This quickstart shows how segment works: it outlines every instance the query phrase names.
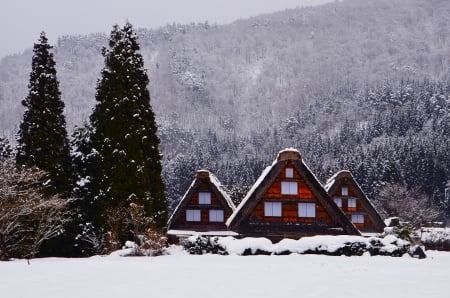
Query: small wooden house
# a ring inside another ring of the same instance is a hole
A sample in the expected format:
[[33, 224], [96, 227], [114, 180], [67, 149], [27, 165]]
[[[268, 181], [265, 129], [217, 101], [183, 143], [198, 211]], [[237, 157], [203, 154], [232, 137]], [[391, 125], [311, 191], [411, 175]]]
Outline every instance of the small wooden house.
[[217, 236], [228, 236], [237, 234], [229, 231], [225, 223], [236, 208], [224, 188], [213, 174], [205, 170], [201, 170], [196, 173], [196, 177], [174, 211], [168, 222], [168, 231], [167, 233], [169, 242], [174, 243], [178, 242], [179, 238], [194, 235]]
[[384, 222], [378, 213], [375, 208], [356, 181], [350, 171], [344, 170], [337, 173], [330, 178], [325, 185], [326, 190], [335, 203], [346, 215], [351, 222], [363, 233], [379, 233], [383, 232], [385, 226]]
[[304, 236], [321, 235], [335, 235], [339, 234], [360, 235], [360, 233], [330, 198], [322, 185], [302, 160], [300, 153], [294, 149], [285, 149], [279, 153], [273, 164], [265, 169], [257, 181], [239, 205], [233, 215], [228, 219], [227, 224], [230, 230], [237, 232], [243, 236], [260, 237], [265, 237], [275, 241], [285, 238], [299, 238]]

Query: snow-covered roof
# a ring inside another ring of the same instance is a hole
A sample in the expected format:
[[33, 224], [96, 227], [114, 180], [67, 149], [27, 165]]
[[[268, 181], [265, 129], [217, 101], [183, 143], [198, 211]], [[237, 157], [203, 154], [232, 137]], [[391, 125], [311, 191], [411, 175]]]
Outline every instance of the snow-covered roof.
[[304, 173], [311, 184], [315, 186], [320, 194], [318, 198], [322, 203], [326, 204], [335, 215], [337, 220], [340, 222], [348, 233], [360, 234], [354, 226], [347, 218], [338, 207], [334, 205], [323, 188], [322, 184], [307, 165], [304, 162], [299, 151], [292, 148], [286, 148], [278, 153], [277, 157], [271, 165], [265, 169], [236, 209], [234, 213], [229, 217], [226, 223], [229, 228], [234, 229], [234, 225], [239, 225], [239, 221], [243, 219], [245, 215], [243, 214], [244, 210], [248, 204], [252, 204], [251, 200], [255, 199], [255, 196], [260, 196], [259, 192], [261, 188], [259, 187], [265, 187], [262, 183], [266, 183], [267, 179], [275, 179], [273, 175], [277, 174], [275, 168], [279, 168], [278, 166], [285, 161], [291, 161], [295, 164], [298, 170]]
[[272, 165], [265, 168], [260, 176], [257, 180], [253, 185], [247, 194], [237, 207], [231, 216], [227, 219], [226, 225], [229, 226], [236, 216], [240, 213], [241, 209], [245, 206], [247, 202], [253, 194], [259, 187], [271, 170], [278, 162], [278, 161], [283, 160], [285, 156], [293, 157], [301, 160], [301, 156], [300, 152], [296, 149], [292, 148], [285, 148], [278, 153], [276, 158], [273, 162]]
[[361, 194], [358, 197], [365, 207], [365, 210], [371, 214], [372, 220], [381, 227], [381, 225], [384, 229], [385, 224], [378, 213], [374, 205], [364, 192], [349, 170], [341, 170], [328, 179], [324, 186], [324, 188], [329, 194], [331, 196], [330, 192], [333, 192], [333, 190], [338, 184], [341, 179], [347, 178], [356, 186], [357, 190]]
[[193, 189], [196, 183], [199, 178], [208, 178], [209, 181], [224, 199], [233, 212], [236, 208], [230, 197], [226, 191], [225, 187], [220, 183], [218, 179], [214, 174], [207, 170], [202, 169], [197, 171], [196, 176], [187, 190], [177, 205], [168, 221], [168, 227], [171, 224], [174, 217], [183, 204], [187, 197], [191, 195]]
[[226, 191], [225, 187], [220, 183], [218, 179], [213, 173], [209, 172], [209, 174], [210, 182], [215, 186], [222, 196], [227, 202], [231, 209], [234, 211], [236, 208], [233, 202], [230, 197]]
[[343, 176], [347, 176], [352, 178], [353, 180], [353, 176], [352, 176], [350, 171], [346, 170], [342, 170], [336, 173], [331, 177], [327, 180], [324, 186], [325, 190], [328, 192], [337, 180], [338, 176], [342, 177]]
[[275, 161], [275, 163], [278, 161], [288, 159], [301, 159], [301, 155], [299, 151], [297, 149], [293, 148], [285, 148], [279, 152]]
[[246, 205], [247, 201], [248, 201], [255, 191], [261, 184], [269, 173], [273, 166], [273, 164], [270, 166], [266, 167], [260, 176], [257, 180], [244, 198], [236, 208], [232, 215], [227, 219], [226, 225], [229, 226], [230, 224], [234, 219], [240, 212], [244, 205]]
[[177, 205], [174, 210], [168, 221], [168, 225], [169, 227], [172, 221], [174, 216], [180, 208], [183, 202], [186, 198], [190, 191], [194, 186], [196, 182], [196, 179], [194, 179], [189, 187]]

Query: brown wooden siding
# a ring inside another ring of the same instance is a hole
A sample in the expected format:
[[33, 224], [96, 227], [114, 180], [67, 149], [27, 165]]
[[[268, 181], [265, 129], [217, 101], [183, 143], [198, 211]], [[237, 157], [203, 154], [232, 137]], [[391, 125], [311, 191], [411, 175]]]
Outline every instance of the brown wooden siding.
[[[226, 220], [231, 216], [231, 211], [225, 206], [222, 205], [221, 201], [217, 198], [216, 194], [212, 191], [207, 182], [204, 182], [199, 184], [197, 191], [193, 194], [188, 204], [186, 204], [180, 212], [179, 217], [172, 223], [171, 228], [172, 229], [203, 231], [207, 231], [228, 230], [225, 224]], [[224, 222], [209, 222], [209, 210], [224, 210]], [[201, 210], [201, 221], [197, 222], [186, 221], [186, 209], [195, 210]], [[211, 192], [211, 204], [199, 204], [199, 192]]]
[[[274, 223], [278, 222], [283, 223], [307, 223], [314, 224], [318, 221], [322, 224], [331, 224], [333, 221], [330, 215], [326, 212], [324, 208], [314, 196], [310, 188], [295, 169], [294, 166], [288, 163], [283, 169], [264, 195], [263, 199], [258, 203], [252, 212], [250, 217], [250, 221], [255, 222], [270, 222]], [[316, 218], [306, 218], [298, 216], [298, 204], [299, 202], [309, 203], [307, 202], [316, 203]], [[277, 217], [265, 216], [264, 211], [264, 202], [282, 202], [282, 217]], [[281, 194], [281, 181], [293, 182], [297, 182], [298, 186], [297, 195], [291, 195]], [[294, 168], [293, 178], [285, 178], [286, 168]]]
[[[351, 222], [351, 214], [360, 214], [364, 215], [364, 223], [353, 223], [357, 228], [363, 231], [369, 231], [376, 228], [374, 223], [368, 214], [361, 201], [361, 198], [359, 198], [355, 188], [344, 179], [336, 188], [331, 194], [332, 198], [342, 198], [342, 208], [341, 208]], [[356, 208], [352, 208], [348, 207], [348, 198], [356, 198]], [[348, 186], [348, 196], [342, 196], [341, 190], [343, 186]]]

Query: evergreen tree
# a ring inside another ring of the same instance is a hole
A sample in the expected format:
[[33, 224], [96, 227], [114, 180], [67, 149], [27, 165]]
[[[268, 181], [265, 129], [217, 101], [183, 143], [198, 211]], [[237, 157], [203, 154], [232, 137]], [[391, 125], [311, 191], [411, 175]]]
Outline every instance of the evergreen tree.
[[[161, 229], [167, 224], [167, 204], [165, 194], [165, 189], [161, 175], [162, 169], [155, 117], [150, 104], [150, 96], [148, 88], [149, 80], [144, 65], [143, 58], [139, 51], [139, 45], [131, 24], [127, 23], [122, 30], [116, 24], [111, 33], [109, 41], [109, 49], [103, 49], [103, 55], [105, 59], [105, 66], [101, 73], [101, 77], [97, 86], [96, 99], [97, 103], [90, 117], [91, 132], [85, 132], [89, 137], [88, 142], [83, 142], [83, 151], [90, 147], [86, 159], [88, 165], [84, 167], [87, 192], [91, 200], [87, 216], [92, 219], [97, 228], [108, 230], [108, 214], [114, 214], [116, 210], [129, 207], [133, 203], [143, 206], [148, 216], [153, 217], [153, 228]], [[127, 235], [120, 234], [119, 237], [122, 241]]]
[[53, 55], [50, 51], [52, 47], [49, 44], [44, 32], [42, 32], [40, 36], [39, 42], [34, 45], [32, 61], [32, 70], [30, 74], [29, 91], [28, 96], [22, 101], [25, 111], [18, 135], [18, 144], [16, 161], [18, 165], [35, 166], [48, 173], [49, 180], [50, 178], [52, 191], [66, 194], [70, 192], [72, 186], [71, 179], [71, 167], [69, 142], [67, 137], [66, 124], [65, 118], [63, 114], [64, 104], [61, 99]]
[[1, 161], [12, 156], [12, 149], [7, 138], [0, 137], [0, 161]]

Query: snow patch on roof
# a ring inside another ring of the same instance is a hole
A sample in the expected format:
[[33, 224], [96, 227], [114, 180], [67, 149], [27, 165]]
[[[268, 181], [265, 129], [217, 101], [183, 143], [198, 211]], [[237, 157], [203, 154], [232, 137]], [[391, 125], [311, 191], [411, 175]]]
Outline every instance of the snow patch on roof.
[[173, 219], [174, 214], [175, 215], [177, 211], [180, 207], [183, 202], [186, 198], [186, 197], [191, 189], [193, 188], [196, 181], [196, 179], [194, 179], [181, 199], [175, 208], [171, 216], [168, 221], [168, 227], [169, 227]]
[[300, 154], [300, 151], [292, 147], [288, 147], [280, 151], [279, 152], [277, 156], [278, 159], [278, 156], [284, 153], [289, 152], [294, 152]]
[[258, 188], [269, 173], [272, 168], [276, 163], [276, 159], [275, 162], [270, 166], [266, 167], [260, 176], [257, 180], [244, 198], [233, 213], [228, 219], [226, 223], [228, 227], [234, 219], [240, 212], [243, 207], [247, 202], [256, 190]]
[[217, 189], [227, 202], [230, 208], [234, 211], [236, 208], [233, 202], [227, 192], [225, 188], [219, 181], [215, 175], [210, 172], [209, 171], [209, 175], [210, 181], [211, 183], [216, 186]]
[[[253, 194], [259, 187], [275, 165], [279, 162], [279, 158], [281, 154], [288, 153], [293, 153], [301, 155], [297, 149], [293, 148], [285, 148], [279, 152], [276, 158], [270, 166], [266, 167], [260, 176], [257, 180], [244, 198], [238, 206], [233, 214], [227, 219], [226, 225], [229, 226], [236, 216], [240, 213], [241, 209], [245, 206], [247, 202]], [[305, 163], [301, 158], [300, 160], [301, 162], [313, 176], [316, 180], [319, 185], [323, 185], [322, 184], [315, 175]]]
[[328, 192], [334, 184], [336, 181], [339, 175], [341, 175], [345, 173], [349, 173], [352, 179], [354, 180], [352, 174], [351, 176], [351, 172], [347, 170], [342, 170], [336, 173], [331, 177], [327, 180], [324, 186], [325, 190]]
[[202, 169], [197, 171], [196, 178], [194, 179], [189, 187], [177, 205], [168, 221], [168, 226], [170, 226], [174, 216], [189, 193], [194, 186], [198, 178], [198, 173], [201, 172], [206, 174], [207, 173], [208, 174], [208, 178], [211, 184], [213, 184], [225, 200], [230, 208], [234, 211], [236, 208], [234, 204], [228, 194], [225, 188], [219, 181], [217, 177], [209, 171], [204, 169]]

